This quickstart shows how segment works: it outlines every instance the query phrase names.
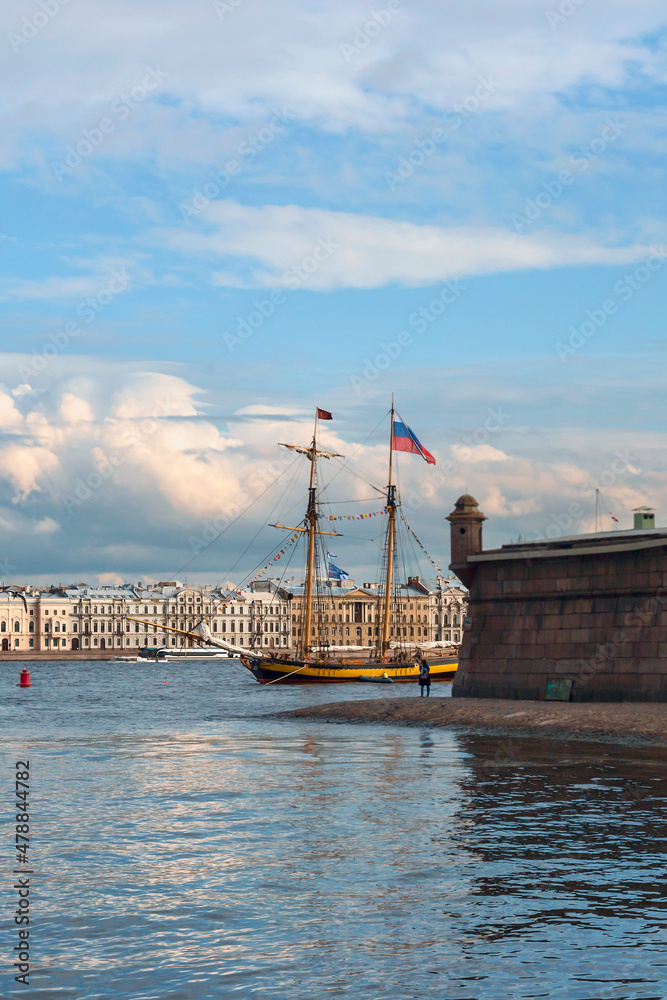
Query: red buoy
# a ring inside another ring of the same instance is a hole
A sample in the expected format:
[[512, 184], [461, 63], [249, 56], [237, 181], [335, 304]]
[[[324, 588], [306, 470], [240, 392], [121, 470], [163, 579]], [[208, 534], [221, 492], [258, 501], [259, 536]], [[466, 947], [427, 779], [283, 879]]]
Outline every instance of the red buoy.
[[30, 679], [30, 675], [28, 669], [22, 669], [20, 676], [20, 681], [18, 686], [24, 688], [32, 686]]

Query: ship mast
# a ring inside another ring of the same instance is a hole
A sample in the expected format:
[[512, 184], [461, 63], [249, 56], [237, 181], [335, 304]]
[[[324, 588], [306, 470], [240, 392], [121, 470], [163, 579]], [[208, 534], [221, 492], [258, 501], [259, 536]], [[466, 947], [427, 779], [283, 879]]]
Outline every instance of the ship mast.
[[342, 458], [341, 453], [325, 451], [317, 448], [318, 409], [316, 408], [314, 431], [311, 445], [307, 447], [279, 442], [282, 446], [307, 456], [311, 464], [308, 497], [308, 503], [305, 520], [306, 526], [301, 525], [295, 527], [277, 523], [271, 526], [276, 528], [296, 532], [301, 532], [308, 535], [305, 588], [305, 609], [301, 642], [298, 644], [302, 658], [308, 657], [310, 649], [310, 637], [312, 617], [313, 591], [315, 575], [315, 552], [317, 535], [326, 535], [339, 536], [337, 531], [328, 532], [317, 529], [318, 515], [316, 493], [316, 463], [318, 456], [330, 459], [335, 457]]
[[396, 508], [395, 487], [392, 483], [393, 437], [394, 415], [394, 397], [392, 393], [390, 425], [389, 473], [387, 491], [386, 508], [388, 516], [387, 545], [387, 562], [381, 651], [381, 657], [385, 656], [389, 647], [389, 633], [392, 585], [395, 535], [395, 518]]
[[317, 522], [317, 516], [315, 476], [317, 449], [316, 442], [318, 413], [316, 408], [312, 445], [309, 456], [311, 465], [306, 518], [308, 522], [308, 543], [305, 587], [306, 597], [302, 637], [302, 656], [305, 660], [309, 652], [312, 612], [312, 600]]

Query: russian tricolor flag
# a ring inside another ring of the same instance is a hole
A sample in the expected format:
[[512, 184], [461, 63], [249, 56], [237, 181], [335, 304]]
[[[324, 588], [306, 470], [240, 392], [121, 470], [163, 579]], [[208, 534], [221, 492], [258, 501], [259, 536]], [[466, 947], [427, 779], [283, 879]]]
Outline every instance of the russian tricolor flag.
[[394, 419], [393, 425], [392, 442], [392, 450], [418, 454], [429, 464], [436, 464], [435, 458], [424, 448], [412, 430], [404, 423], [400, 420]]

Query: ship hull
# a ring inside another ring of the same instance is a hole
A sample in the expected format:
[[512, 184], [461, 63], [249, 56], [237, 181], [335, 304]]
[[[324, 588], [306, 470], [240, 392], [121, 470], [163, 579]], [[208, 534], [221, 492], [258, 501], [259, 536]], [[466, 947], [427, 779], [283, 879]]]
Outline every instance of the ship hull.
[[[396, 683], [416, 683], [419, 678], [419, 668], [413, 664], [373, 663], [359, 659], [355, 662], [329, 663], [322, 664], [257, 658], [243, 656], [240, 661], [253, 675], [260, 684], [275, 682], [294, 684], [323, 683], [341, 683], [379, 681], [388, 679]], [[428, 660], [431, 682], [452, 681], [457, 669], [457, 660], [451, 656]]]

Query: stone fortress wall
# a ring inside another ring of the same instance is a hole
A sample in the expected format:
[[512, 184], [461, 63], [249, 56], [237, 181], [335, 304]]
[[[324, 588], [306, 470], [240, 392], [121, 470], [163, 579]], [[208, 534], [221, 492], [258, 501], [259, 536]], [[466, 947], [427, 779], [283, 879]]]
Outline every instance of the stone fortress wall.
[[544, 699], [548, 685], [575, 701], [667, 701], [667, 531], [655, 529], [603, 533], [562, 538], [551, 542], [510, 545], [485, 552], [481, 546], [481, 526], [484, 519], [473, 497], [461, 497], [449, 519], [452, 532], [452, 568], [470, 589], [468, 615], [453, 690], [454, 697]]

